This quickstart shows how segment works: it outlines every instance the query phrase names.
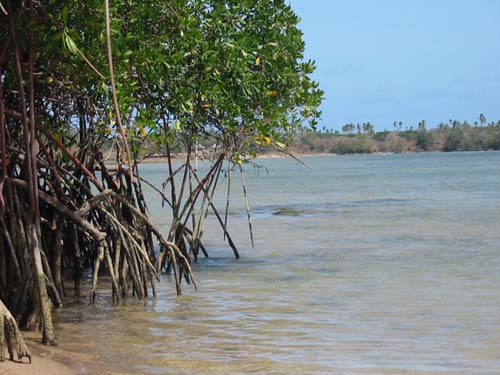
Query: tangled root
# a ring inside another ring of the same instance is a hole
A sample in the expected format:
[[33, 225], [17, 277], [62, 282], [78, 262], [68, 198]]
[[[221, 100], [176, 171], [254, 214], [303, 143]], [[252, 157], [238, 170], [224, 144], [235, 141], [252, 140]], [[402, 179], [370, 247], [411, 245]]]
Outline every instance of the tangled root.
[[3, 350], [4, 343], [6, 343], [10, 358], [10, 360], [14, 360], [14, 341], [16, 344], [16, 350], [19, 362], [26, 356], [31, 364], [31, 352], [27, 346], [15, 320], [9, 311], [0, 299], [0, 361], [4, 362], [4, 348]]

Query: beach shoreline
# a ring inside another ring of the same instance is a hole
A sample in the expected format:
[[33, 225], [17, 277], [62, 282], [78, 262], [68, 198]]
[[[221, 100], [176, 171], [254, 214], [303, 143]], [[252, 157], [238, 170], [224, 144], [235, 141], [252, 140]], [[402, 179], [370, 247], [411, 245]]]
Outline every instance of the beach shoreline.
[[[359, 153], [342, 154], [326, 152], [315, 152], [291, 153], [292, 156], [282, 153], [273, 152], [260, 154], [255, 157], [250, 157], [246, 160], [273, 159], [284, 159], [288, 158], [293, 159], [293, 157], [300, 159], [306, 157], [340, 157], [356, 155], [373, 155], [377, 156], [386, 155], [409, 154], [435, 153], [440, 151], [404, 151], [399, 153], [391, 152], [381, 152]], [[140, 164], [168, 163], [168, 157], [163, 155], [155, 156], [150, 155], [140, 160]], [[171, 160], [175, 162], [180, 160], [183, 161], [188, 157], [185, 153], [172, 155]], [[211, 159], [209, 155], [201, 155], [198, 156], [200, 161]], [[114, 163], [106, 162], [107, 165], [111, 165]]]
[[[255, 158], [250, 158], [247, 160], [264, 159], [278, 159], [291, 158], [291, 156], [281, 153], [263, 153], [265, 154], [260, 154]], [[168, 158], [163, 155], [159, 156], [148, 156], [144, 158], [140, 161], [141, 164], [164, 163], [168, 163]], [[299, 158], [306, 157], [324, 157], [328, 156], [332, 157], [339, 156], [338, 154], [326, 153], [292, 153], [295, 157]], [[185, 160], [187, 156], [186, 154], [177, 154], [172, 156], [172, 161]], [[205, 160], [210, 159], [209, 155], [199, 155], [199, 160]], [[113, 163], [107, 163], [111, 165]]]
[[17, 360], [17, 356], [15, 353], [15, 360], [10, 360], [6, 349], [4, 352], [4, 362], [0, 362], [0, 375], [30, 375], [34, 374], [41, 375], [74, 375], [86, 373], [79, 362], [72, 357], [71, 354], [59, 346], [46, 346], [40, 343], [40, 332], [28, 332], [24, 331], [23, 335], [32, 355], [30, 364], [28, 358], [23, 358], [21, 362]]

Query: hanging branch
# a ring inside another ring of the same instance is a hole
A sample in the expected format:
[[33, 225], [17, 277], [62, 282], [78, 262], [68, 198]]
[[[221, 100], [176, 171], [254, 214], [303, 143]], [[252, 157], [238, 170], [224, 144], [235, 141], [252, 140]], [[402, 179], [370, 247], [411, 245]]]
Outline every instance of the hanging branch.
[[[228, 215], [229, 211], [230, 200], [231, 184], [231, 164], [230, 166], [231, 161], [229, 159], [228, 161], [228, 165], [227, 176], [228, 180], [227, 181], [227, 190], [226, 203], [224, 219], [224, 228], [227, 228]], [[224, 230], [224, 241], [226, 238], [226, 230]]]
[[[215, 206], [211, 200], [209, 200], [210, 207], [211, 207], [219, 222], [222, 228], [230, 246], [231, 247], [236, 258], [237, 259], [241, 258], [240, 257], [238, 250], [231, 237], [227, 230], [227, 228], [222, 219]], [[195, 177], [200, 185], [201, 185], [200, 181], [199, 181], [197, 176], [195, 174]], [[205, 191], [203, 187], [202, 186], [202, 190]]]
[[249, 202], [247, 193], [246, 184], [244, 173], [242, 168], [241, 165], [239, 165], [241, 180], [244, 196], [247, 215], [248, 220], [249, 230], [252, 248], [254, 248], [254, 242], [252, 226], [251, 214]]
[[[200, 210], [200, 212], [196, 228], [195, 236], [195, 241], [199, 244], [203, 235], [206, 220], [208, 216], [210, 204], [213, 198], [223, 164], [222, 161], [212, 177], [210, 182], [207, 187], [208, 188], [203, 187], [204, 194]], [[209, 201], [206, 209], [204, 209], [205, 201]], [[192, 174], [197, 174], [194, 170]]]
[[112, 93], [113, 101], [115, 112], [117, 118], [117, 122], [123, 141], [123, 143], [127, 157], [129, 172], [131, 181], [133, 181], [133, 175], [132, 166], [131, 155], [127, 139], [127, 135], [123, 126], [122, 121], [121, 115], [118, 103], [115, 81], [114, 71], [114, 67], [112, 53], [111, 34], [110, 15], [109, 4], [109, 0], [105, 0], [105, 8], [106, 30], [107, 51], [108, 59], [108, 63], [110, 74]]

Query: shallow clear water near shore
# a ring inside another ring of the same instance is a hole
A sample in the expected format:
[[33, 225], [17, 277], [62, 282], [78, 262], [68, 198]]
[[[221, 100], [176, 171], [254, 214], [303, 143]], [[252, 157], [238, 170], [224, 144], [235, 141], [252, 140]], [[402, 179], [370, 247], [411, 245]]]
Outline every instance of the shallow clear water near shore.
[[[234, 261], [231, 250], [222, 242], [222, 233], [213, 219], [209, 224], [205, 240], [210, 256], [193, 267], [200, 288], [197, 292], [184, 285], [184, 296], [176, 297], [168, 275], [158, 286], [158, 298], [139, 301], [130, 298], [119, 306], [112, 306], [107, 290], [100, 291], [96, 306], [81, 304], [69, 305], [55, 313], [60, 345], [74, 353], [86, 372], [161, 374], [462, 374], [497, 374], [500, 368], [500, 229], [500, 152], [440, 153], [304, 158], [315, 170], [306, 169], [290, 159], [258, 159], [265, 168], [246, 170], [257, 246], [251, 249], [241, 189], [234, 178], [229, 230], [240, 248], [242, 259]], [[153, 220], [165, 228], [168, 220], [157, 196], [149, 192], [148, 199]], [[165, 165], [147, 163], [141, 171], [145, 178], [159, 184], [165, 176]], [[224, 179], [216, 202], [223, 212], [225, 194]]]

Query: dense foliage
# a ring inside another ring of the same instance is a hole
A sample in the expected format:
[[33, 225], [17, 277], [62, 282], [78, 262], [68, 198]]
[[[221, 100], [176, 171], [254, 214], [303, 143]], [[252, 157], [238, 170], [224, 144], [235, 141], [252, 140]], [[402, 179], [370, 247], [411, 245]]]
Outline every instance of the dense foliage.
[[[114, 67], [120, 112], [129, 130], [130, 141], [137, 146], [146, 135], [161, 144], [179, 137], [186, 137], [188, 143], [197, 137], [217, 137], [217, 141], [230, 152], [245, 152], [248, 145], [265, 137], [279, 142], [282, 134], [309, 120], [314, 124], [322, 94], [316, 83], [309, 78], [315, 67], [312, 62], [302, 61], [304, 46], [301, 33], [297, 26], [299, 19], [284, 1], [265, 0], [229, 1], [177, 1], [163, 2], [116, 1], [111, 9]], [[92, 112], [97, 112], [96, 130], [101, 134], [115, 132], [114, 110], [109, 117], [112, 102], [108, 82], [109, 71], [105, 53], [107, 45], [103, 31], [104, 15], [102, 2], [52, 2], [53, 6], [47, 12], [55, 15], [54, 22], [36, 31], [43, 38], [35, 44], [46, 45], [51, 54], [41, 58], [50, 64], [40, 66], [39, 75], [50, 80], [52, 87], [63, 84], [83, 94], [95, 107]]]

